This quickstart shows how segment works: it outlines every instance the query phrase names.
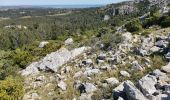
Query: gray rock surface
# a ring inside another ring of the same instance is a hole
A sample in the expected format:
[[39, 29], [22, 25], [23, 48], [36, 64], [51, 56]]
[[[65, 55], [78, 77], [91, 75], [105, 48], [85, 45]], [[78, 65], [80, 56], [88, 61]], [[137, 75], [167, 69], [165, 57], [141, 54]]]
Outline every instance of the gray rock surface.
[[86, 76], [90, 76], [96, 74], [100, 74], [100, 70], [98, 69], [88, 69], [83, 73], [85, 77]]
[[168, 65], [162, 67], [161, 69], [166, 72], [169, 73], [170, 73], [170, 63], [166, 64]]
[[78, 100], [92, 100], [91, 95], [91, 94], [82, 93], [80, 97], [79, 96]]
[[81, 47], [79, 48], [75, 48], [75, 49], [70, 51], [65, 48], [61, 48], [61, 49], [55, 52], [53, 52], [50, 54], [46, 55], [46, 57], [45, 57], [39, 61], [37, 62], [35, 62], [31, 64], [25, 69], [21, 71], [21, 73], [24, 77], [25, 76], [32, 74], [35, 74], [39, 72], [38, 69], [45, 71], [48, 71], [57, 72], [60, 67], [61, 66], [71, 60], [78, 56], [87, 50], [91, 49], [89, 48], [91, 47]]
[[61, 81], [58, 83], [58, 87], [62, 89], [64, 91], [68, 90], [67, 89], [67, 84], [65, 82]]
[[126, 71], [120, 71], [120, 74], [125, 77], [130, 77], [130, 74]]
[[97, 90], [96, 86], [94, 84], [90, 83], [84, 83], [85, 88], [86, 92], [87, 93], [91, 93]]
[[65, 45], [68, 45], [73, 43], [74, 42], [72, 38], [67, 38], [69, 39], [65, 40]]
[[147, 76], [142, 77], [138, 82], [139, 87], [144, 95], [149, 98], [150, 98], [153, 93], [157, 91], [155, 85], [157, 82], [157, 80], [155, 76], [149, 75], [145, 75]]
[[42, 48], [46, 45], [50, 43], [46, 41], [42, 41], [44, 42], [40, 42], [39, 46], [37, 47]]
[[149, 100], [137, 89], [131, 81], [128, 80], [124, 82], [124, 90], [127, 96], [128, 100]]
[[132, 70], [137, 71], [143, 71], [144, 70], [142, 66], [139, 64], [137, 60], [135, 61], [133, 61], [132, 64]]
[[114, 77], [113, 77], [106, 79], [106, 81], [108, 84], [115, 85], [119, 83], [119, 80]]
[[38, 62], [34, 62], [32, 63], [25, 69], [21, 71], [21, 75], [23, 76], [34, 75], [39, 73], [39, 71], [37, 67], [34, 67], [38, 65]]

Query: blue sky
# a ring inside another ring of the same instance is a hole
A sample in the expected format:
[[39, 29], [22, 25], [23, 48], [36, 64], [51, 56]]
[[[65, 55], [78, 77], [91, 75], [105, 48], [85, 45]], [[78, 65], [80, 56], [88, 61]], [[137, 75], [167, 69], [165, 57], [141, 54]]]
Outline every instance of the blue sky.
[[127, 1], [125, 0], [0, 0], [0, 5], [67, 5], [71, 4], [69, 5], [74, 4], [106, 4], [119, 2], [123, 1]]

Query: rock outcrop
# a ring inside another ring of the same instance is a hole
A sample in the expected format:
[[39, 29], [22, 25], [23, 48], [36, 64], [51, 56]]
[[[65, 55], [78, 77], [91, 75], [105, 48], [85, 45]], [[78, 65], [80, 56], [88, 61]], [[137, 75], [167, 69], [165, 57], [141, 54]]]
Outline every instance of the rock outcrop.
[[53, 52], [50, 54], [49, 54], [45, 57], [39, 61], [37, 62], [35, 62], [31, 64], [25, 69], [21, 71], [21, 74], [24, 76], [32, 75], [34, 74], [38, 74], [39, 70], [42, 71], [48, 71], [57, 72], [60, 67], [61, 66], [71, 60], [78, 56], [84, 52], [90, 49], [90, 47], [81, 47], [70, 51], [65, 48], [61, 48], [61, 49], [55, 52]]

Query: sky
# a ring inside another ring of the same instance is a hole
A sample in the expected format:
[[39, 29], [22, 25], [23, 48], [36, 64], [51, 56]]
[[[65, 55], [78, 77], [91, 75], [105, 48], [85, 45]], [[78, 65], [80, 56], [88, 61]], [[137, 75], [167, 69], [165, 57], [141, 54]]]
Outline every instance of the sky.
[[0, 0], [0, 5], [6, 6], [9, 5], [71, 5], [75, 4], [74, 5], [82, 4], [86, 5], [84, 4], [92, 4], [90, 5], [99, 4], [107, 4], [119, 2], [124, 1], [128, 1], [126, 0]]

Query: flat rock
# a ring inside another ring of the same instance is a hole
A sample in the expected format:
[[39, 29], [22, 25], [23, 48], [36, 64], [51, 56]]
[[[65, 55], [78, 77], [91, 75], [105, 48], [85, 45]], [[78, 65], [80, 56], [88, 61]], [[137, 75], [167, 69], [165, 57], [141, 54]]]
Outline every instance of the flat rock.
[[73, 78], [77, 78], [82, 76], [83, 74], [83, 72], [81, 71], [79, 71], [75, 73], [73, 77]]
[[113, 77], [106, 79], [106, 81], [108, 84], [115, 85], [119, 83], [119, 80]]
[[120, 71], [120, 74], [125, 77], [130, 77], [130, 74], [126, 71]]
[[98, 69], [88, 69], [83, 73], [85, 77], [86, 76], [90, 76], [96, 74], [100, 74], [100, 70]]
[[38, 65], [38, 62], [34, 62], [32, 63], [25, 69], [21, 71], [21, 75], [23, 76], [34, 75], [39, 73], [39, 71], [37, 67], [34, 67]]
[[168, 65], [162, 67], [161, 69], [165, 72], [170, 73], [170, 63], [166, 64]]
[[23, 76], [27, 76], [31, 74], [35, 74], [39, 72], [39, 70], [46, 71], [48, 71], [57, 72], [60, 67], [71, 60], [72, 60], [76, 57], [85, 52], [85, 51], [90, 49], [90, 47], [79, 47], [81, 48], [76, 48], [70, 51], [65, 48], [61, 48], [61, 49], [55, 52], [52, 52], [52, 53], [45, 56], [44, 58], [37, 62], [35, 62], [31, 64], [25, 69], [21, 71], [21, 73]]

